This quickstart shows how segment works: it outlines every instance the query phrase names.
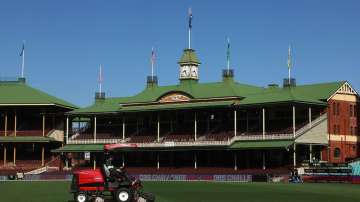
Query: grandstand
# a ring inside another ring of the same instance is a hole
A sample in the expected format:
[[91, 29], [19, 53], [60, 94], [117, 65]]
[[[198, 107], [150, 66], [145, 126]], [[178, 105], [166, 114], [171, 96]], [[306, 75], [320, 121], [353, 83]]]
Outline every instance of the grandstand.
[[0, 173], [2, 175], [19, 171], [26, 172], [50, 165], [58, 167], [60, 162], [58, 158], [49, 151], [59, 147], [63, 144], [64, 132], [64, 124], [65, 120], [64, 113], [77, 108], [77, 107], [65, 101], [45, 93], [26, 84], [25, 78], [19, 78], [10, 80], [0, 81], [0, 143], [1, 149], [0, 162]]
[[53, 151], [64, 154], [65, 165], [69, 167], [96, 166], [102, 162], [102, 145], [108, 143], [121, 143], [125, 142], [138, 143], [138, 149], [128, 149], [118, 152], [115, 159], [118, 164], [122, 164], [139, 173], [152, 173], [156, 172], [171, 173], [218, 173], [279, 171], [286, 172], [287, 168], [300, 166], [304, 163], [322, 162], [341, 163], [359, 157], [358, 108], [358, 95], [348, 82], [344, 81], [302, 85], [297, 85], [294, 78], [283, 79], [283, 86], [275, 84], [263, 87], [240, 83], [234, 80], [234, 71], [230, 69], [222, 71], [222, 81], [209, 83], [199, 83], [199, 70], [200, 62], [194, 49], [185, 49], [179, 63], [179, 83], [175, 85], [159, 86], [157, 76], [148, 77], [145, 89], [134, 96], [106, 98], [104, 92], [95, 93], [95, 103], [91, 106], [66, 112], [66, 146]]

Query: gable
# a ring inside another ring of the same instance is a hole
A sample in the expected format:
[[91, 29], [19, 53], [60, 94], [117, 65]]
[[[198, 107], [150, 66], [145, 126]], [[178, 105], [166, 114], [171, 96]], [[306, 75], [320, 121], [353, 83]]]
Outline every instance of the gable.
[[358, 100], [358, 95], [356, 91], [351, 86], [348, 82], [345, 82], [329, 99], [333, 100], [337, 100], [353, 102], [357, 102]]

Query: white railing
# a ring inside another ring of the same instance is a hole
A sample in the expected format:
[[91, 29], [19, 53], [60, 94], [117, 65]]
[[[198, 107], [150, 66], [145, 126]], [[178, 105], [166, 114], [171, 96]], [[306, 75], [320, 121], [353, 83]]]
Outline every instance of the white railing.
[[250, 135], [242, 134], [244, 135], [239, 135], [235, 137], [232, 138], [231, 141], [239, 141], [244, 140], [242, 141], [251, 140], [274, 140], [285, 139], [289, 139], [293, 138], [293, 134], [265, 134], [264, 136], [262, 135]]
[[68, 143], [69, 144], [111, 144], [118, 143], [122, 142], [122, 139], [91, 139], [75, 140], [70, 140], [69, 138]]
[[137, 143], [137, 146], [140, 147], [177, 147], [182, 146], [180, 147], [195, 146], [209, 146], [213, 145], [218, 146], [226, 146], [230, 144], [231, 143], [230, 139], [229, 141], [199, 141], [181, 142], [166, 142], [142, 143]]

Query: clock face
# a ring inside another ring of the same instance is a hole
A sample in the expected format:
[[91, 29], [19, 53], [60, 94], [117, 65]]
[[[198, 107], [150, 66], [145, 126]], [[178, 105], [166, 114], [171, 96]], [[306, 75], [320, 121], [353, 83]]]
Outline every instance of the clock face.
[[190, 71], [190, 67], [188, 66], [182, 66], [180, 69], [180, 78], [188, 78], [190, 76], [191, 72]]
[[191, 76], [192, 78], [196, 78], [197, 80], [198, 76], [198, 68], [196, 67], [192, 67], [191, 70]]
[[198, 79], [198, 67], [196, 66], [191, 66], [185, 65], [180, 67], [180, 79]]

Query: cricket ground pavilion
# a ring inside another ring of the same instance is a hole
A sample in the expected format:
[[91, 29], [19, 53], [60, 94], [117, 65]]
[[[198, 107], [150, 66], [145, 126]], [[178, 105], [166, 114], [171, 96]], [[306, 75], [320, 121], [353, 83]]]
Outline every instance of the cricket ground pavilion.
[[0, 173], [3, 174], [9, 171], [21, 171], [25, 172], [45, 167], [50, 163], [57, 161], [57, 167], [60, 162], [50, 151], [62, 146], [64, 138], [64, 126], [65, 120], [64, 113], [78, 108], [70, 103], [39, 90], [32, 87], [27, 84], [25, 78], [22, 77], [17, 79], [1, 79], [0, 84], [0, 147], [1, 151], [0, 164]]
[[284, 79], [282, 85], [271, 84], [266, 87], [261, 87], [240, 83], [234, 80], [234, 72], [231, 68], [222, 71], [222, 81], [209, 83], [199, 83], [200, 61], [193, 49], [185, 49], [179, 63], [179, 83], [175, 85], [159, 86], [157, 76], [149, 76], [144, 90], [135, 96], [107, 98], [103, 92], [96, 93], [94, 105], [66, 113], [66, 139], [67, 145], [54, 151], [67, 155], [67, 166], [85, 165], [94, 166], [102, 160], [103, 143], [137, 143], [138, 148], [119, 151], [116, 156], [116, 161], [128, 167], [137, 167], [158, 169], [165, 168], [190, 168], [194, 169], [205, 168], [226, 168], [235, 170], [250, 169], [271, 169], [293, 167], [305, 162], [319, 161], [330, 162], [344, 162], [359, 156], [358, 115], [358, 94], [346, 81], [301, 85], [297, 85], [294, 78]]

